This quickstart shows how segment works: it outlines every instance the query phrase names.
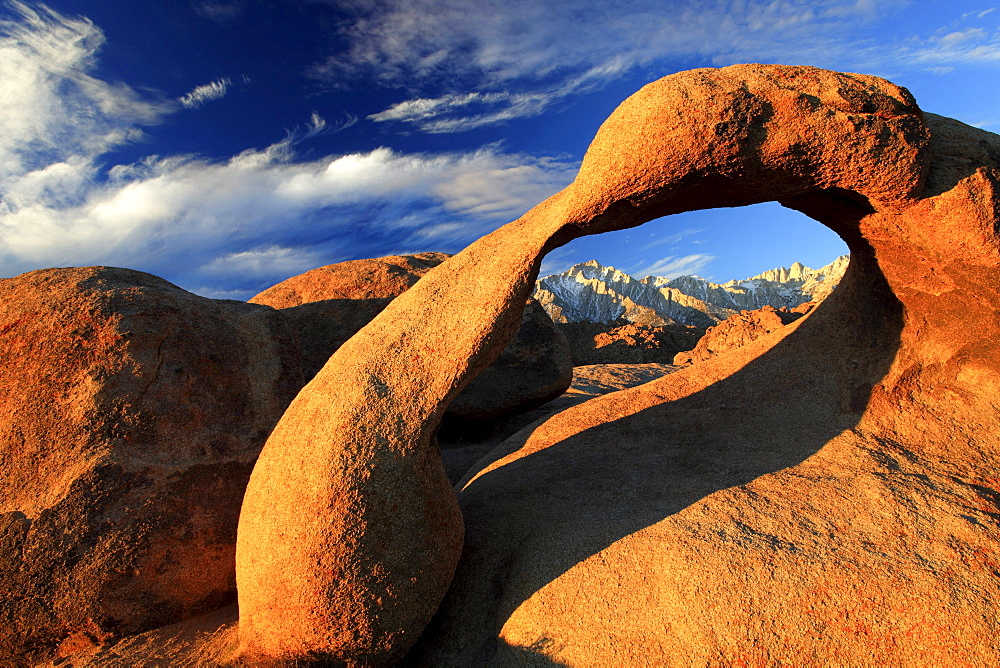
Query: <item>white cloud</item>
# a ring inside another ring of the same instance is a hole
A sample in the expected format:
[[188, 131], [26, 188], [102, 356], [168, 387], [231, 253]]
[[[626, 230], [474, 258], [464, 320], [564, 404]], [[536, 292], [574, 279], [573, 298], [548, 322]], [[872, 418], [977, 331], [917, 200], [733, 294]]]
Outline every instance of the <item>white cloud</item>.
[[397, 121], [409, 123], [428, 133], [445, 133], [465, 131], [514, 119], [535, 116], [543, 112], [554, 104], [572, 95], [586, 92], [602, 86], [609, 79], [626, 71], [629, 65], [625, 58], [617, 57], [578, 75], [539, 90], [515, 94], [504, 92], [449, 95], [433, 99], [420, 98], [401, 102], [368, 117], [376, 122]]
[[195, 12], [204, 17], [219, 23], [224, 24], [231, 22], [240, 17], [244, 12], [244, 7], [242, 2], [212, 2], [204, 1], [193, 6]]
[[680, 276], [695, 274], [716, 258], [707, 254], [693, 254], [681, 257], [671, 256], [665, 257], [650, 265], [630, 271], [630, 275], [637, 277], [658, 276], [670, 279]]
[[564, 248], [558, 248], [545, 255], [539, 269], [539, 278], [558, 273], [562, 273], [578, 262], [578, 258], [576, 253], [570, 249]]
[[[659, 236], [652, 241], [643, 246], [643, 250], [648, 250], [655, 247], [666, 245], [675, 246], [685, 239], [691, 236], [705, 231], [704, 228], [688, 228], [672, 234]], [[697, 241], [689, 241], [689, 243], [697, 243]]]
[[[280, 142], [263, 150], [244, 152], [222, 163], [188, 157], [150, 158], [138, 164], [114, 168], [104, 184], [82, 170], [60, 165], [48, 168], [55, 175], [21, 183], [16, 206], [0, 212], [0, 269], [6, 276], [31, 267], [99, 264], [127, 266], [157, 273], [187, 274], [200, 281], [248, 280], [268, 275], [285, 277], [332, 260], [309, 247], [326, 243], [332, 238], [351, 239], [353, 253], [365, 253], [365, 236], [380, 237], [392, 232], [395, 244], [463, 245], [516, 216], [565, 185], [574, 176], [576, 165], [484, 150], [471, 154], [402, 155], [385, 149], [295, 163], [290, 143]], [[73, 176], [73, 198], [52, 198], [48, 182], [65, 183], [64, 170]], [[302, 246], [294, 250], [273, 240], [298, 239]]]
[[[151, 103], [126, 86], [103, 81], [91, 75], [103, 35], [91, 22], [13, 3], [20, 20], [0, 22], [0, 275], [10, 275], [39, 267], [108, 264], [146, 270], [207, 293], [249, 296], [257, 286], [333, 261], [413, 247], [455, 250], [521, 213], [573, 180], [578, 164], [501, 152], [495, 145], [470, 153], [402, 154], [386, 149], [300, 160], [294, 149], [302, 140], [347, 128], [358, 120], [353, 115], [331, 124], [314, 111], [307, 122], [266, 148], [245, 150], [224, 161], [191, 156], [150, 156], [132, 164], [102, 166], [100, 157], [123, 142], [142, 136], [140, 127], [180, 108], [175, 102]], [[181, 100], [187, 107], [221, 97], [231, 82], [225, 79], [195, 89]]]
[[942, 74], [950, 73], [956, 65], [994, 65], [1000, 63], [1000, 31], [988, 31], [978, 27], [952, 31], [927, 38], [912, 38], [898, 48], [894, 54], [897, 59], [923, 66], [930, 71]]
[[657, 0], [634, 0], [625, 6], [615, 0], [570, 1], [506, 0], [502, 3], [464, 0], [337, 0], [337, 6], [354, 13], [341, 32], [349, 47], [315, 68], [315, 74], [331, 82], [365, 79], [411, 91], [411, 97], [368, 117], [379, 123], [402, 123], [428, 133], [458, 132], [536, 115], [573, 95], [599, 89], [637, 67], [664, 74], [694, 65], [722, 66], [739, 62], [800, 63], [841, 70], [875, 72], [892, 78], [907, 70], [945, 74], [962, 65], [994, 66], [1000, 62], [1000, 31], [988, 25], [995, 19], [994, 8], [939, 18], [953, 23], [930, 34], [888, 38], [884, 29], [900, 11], [913, 11], [913, 0], [678, 0], [668, 3]]
[[397, 103], [382, 111], [367, 117], [377, 122], [392, 121], [406, 121], [413, 122], [433, 117], [475, 104], [491, 104], [509, 99], [509, 95], [501, 93], [495, 93], [486, 95], [479, 93], [469, 93], [462, 95], [448, 95], [434, 99], [418, 98]]
[[141, 137], [140, 126], [155, 123], [173, 108], [170, 103], [150, 102], [127, 86], [99, 80], [92, 75], [96, 54], [104, 42], [103, 33], [88, 19], [63, 16], [44, 7], [34, 8], [20, 2], [10, 2], [9, 6], [19, 19], [0, 21], [0, 188], [5, 206], [11, 207], [5, 193], [15, 185], [11, 181], [58, 163], [66, 165], [61, 177], [52, 171], [31, 177], [63, 191], [80, 177], [69, 172], [89, 169], [89, 161], [110, 149]]
[[270, 246], [222, 255], [208, 262], [204, 267], [204, 271], [210, 274], [239, 275], [268, 278], [272, 276], [286, 274], [290, 276], [305, 272], [323, 264], [323, 259], [318, 252], [310, 248], [299, 249], [272, 245]]
[[209, 101], [220, 99], [226, 95], [231, 84], [231, 80], [227, 76], [199, 86], [177, 99], [186, 108], [197, 108]]
[[678, 61], [720, 65], [735, 62], [800, 62], [824, 66], [876, 60], [880, 55], [875, 42], [852, 37], [860, 27], [872, 25], [890, 10], [907, 4], [906, 0], [815, 0], [809, 3], [786, 0], [683, 0], [667, 4], [657, 0], [635, 0], [624, 7], [615, 0], [595, 0], [582, 4], [571, 0], [482, 2], [465, 0], [338, 0], [337, 6], [354, 14], [342, 30], [349, 47], [315, 68], [316, 75], [334, 82], [360, 77], [415, 91], [435, 90], [437, 94], [416, 96], [368, 117], [378, 122], [405, 122], [426, 132], [456, 132], [538, 114], [569, 96], [601, 88], [633, 68], [662, 65], [673, 72]]
[[536, 203], [540, 202], [572, 181], [578, 168], [577, 163], [565, 163], [549, 158], [493, 161], [490, 151], [484, 151], [461, 158], [452, 178], [435, 185], [431, 192], [442, 200], [445, 209], [469, 216], [497, 219], [510, 218], [525, 211]]

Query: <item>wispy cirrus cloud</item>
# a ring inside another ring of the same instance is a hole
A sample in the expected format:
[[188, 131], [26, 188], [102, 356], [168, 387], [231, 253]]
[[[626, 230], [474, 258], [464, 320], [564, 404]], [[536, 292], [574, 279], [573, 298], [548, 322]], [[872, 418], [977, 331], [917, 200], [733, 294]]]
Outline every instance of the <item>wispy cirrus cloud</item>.
[[232, 83], [229, 77], [223, 77], [207, 84], [198, 86], [182, 96], [177, 100], [186, 108], [197, 108], [209, 101], [217, 100], [223, 98], [227, 93]]
[[571, 96], [599, 88], [609, 79], [625, 72], [630, 66], [625, 58], [615, 57], [578, 75], [556, 84], [533, 91], [514, 94], [506, 92], [451, 94], [432, 99], [420, 98], [403, 101], [368, 117], [377, 122], [395, 121], [407, 123], [429, 133], [446, 133], [463, 131], [519, 118], [531, 117], [542, 113], [554, 104]]
[[588, 2], [516, 0], [483, 3], [465, 0], [338, 0], [337, 6], [352, 15], [340, 30], [348, 46], [315, 67], [313, 75], [334, 83], [363, 78], [412, 92], [410, 97], [368, 117], [375, 122], [403, 124], [427, 133], [458, 132], [537, 115], [576, 94], [597, 90], [634, 69], [644, 68], [665, 73], [694, 66], [721, 66], [739, 62], [800, 63], [841, 70], [892, 73], [917, 70], [944, 74], [957, 65], [1000, 63], [1000, 41], [994, 9], [948, 14], [943, 6], [930, 11], [941, 12], [942, 28], [932, 33], [886, 38], [886, 24], [915, 6], [914, 0], [748, 0], [740, 2], [729, 0], [634, 0], [625, 7], [613, 0], [595, 0]]
[[193, 8], [196, 13], [204, 17], [221, 24], [227, 24], [241, 17], [245, 11], [245, 3], [241, 1], [229, 2], [222, 2], [202, 1], [193, 5]]
[[920, 65], [947, 75], [956, 65], [1000, 65], [1000, 29], [991, 30], [981, 27], [968, 27], [958, 30], [950, 31], [927, 38], [912, 38], [898, 48], [898, 54], [916, 65]]
[[[104, 43], [104, 34], [89, 19], [61, 15], [42, 6], [35, 7], [14, 0], [7, 5], [17, 19], [0, 21], [0, 195], [10, 187], [13, 181], [26, 177], [23, 188], [48, 188], [65, 193], [72, 190], [72, 183], [85, 176], [94, 157], [142, 136], [142, 126], [156, 123], [174, 109], [174, 103], [147, 99], [126, 85], [102, 80], [92, 75], [97, 53]], [[13, 204], [4, 194], [0, 202], [0, 210]]]
[[661, 235], [643, 246], [643, 250], [649, 250], [653, 248], [666, 245], [675, 246], [688, 239], [688, 243], [697, 243], [697, 241], [691, 241], [688, 238], [694, 235], [704, 232], [705, 228], [688, 228], [671, 234]]
[[536, 2], [532, 0], [481, 3], [470, 0], [355, 0], [336, 4], [353, 15], [341, 30], [349, 48], [315, 67], [314, 75], [333, 82], [362, 77], [411, 90], [439, 90], [440, 94], [416, 96], [369, 116], [377, 122], [403, 122], [426, 132], [455, 132], [537, 114], [569, 96], [598, 89], [633, 68], [701, 61], [705, 65], [735, 62], [807, 62], [822, 65], [856, 56], [859, 48], [873, 47], [862, 39], [844, 39], [860, 26], [871, 24], [888, 11], [906, 4], [905, 0], [819, 0], [807, 3], [784, 0], [683, 0], [666, 4], [658, 0], [635, 0], [625, 8], [613, 0]]
[[695, 274], [715, 259], [715, 256], [707, 254], [693, 254], [679, 257], [675, 256], [667, 256], [651, 264], [630, 270], [629, 274], [635, 277], [657, 276], [668, 278]]

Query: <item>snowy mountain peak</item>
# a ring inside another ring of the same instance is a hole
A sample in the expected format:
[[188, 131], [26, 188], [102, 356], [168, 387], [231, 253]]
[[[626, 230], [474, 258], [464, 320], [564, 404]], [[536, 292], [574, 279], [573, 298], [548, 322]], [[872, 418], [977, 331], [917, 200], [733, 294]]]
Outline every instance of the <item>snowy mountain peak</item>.
[[808, 301], [817, 301], [826, 297], [839, 282], [849, 262], [849, 256], [842, 256], [816, 271], [796, 261], [791, 266], [772, 269], [751, 278], [716, 284], [694, 275], [672, 278], [649, 276], [639, 280], [613, 267], [605, 266], [594, 260], [575, 265], [565, 272], [538, 279], [534, 294], [556, 322], [609, 322], [623, 318], [634, 323], [656, 325], [674, 322], [705, 327], [710, 326], [742, 310], [758, 309], [766, 305], [791, 308]]

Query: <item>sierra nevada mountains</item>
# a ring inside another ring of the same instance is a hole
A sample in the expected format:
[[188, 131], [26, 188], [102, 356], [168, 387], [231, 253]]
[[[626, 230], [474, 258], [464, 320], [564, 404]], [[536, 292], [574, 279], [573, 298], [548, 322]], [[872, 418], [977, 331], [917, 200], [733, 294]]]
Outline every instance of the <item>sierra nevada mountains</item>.
[[533, 297], [540, 302], [555, 322], [609, 322], [623, 319], [641, 325], [662, 326], [673, 322], [700, 327], [709, 327], [743, 310], [759, 309], [767, 305], [792, 308], [806, 302], [823, 300], [841, 280], [850, 258], [845, 254], [820, 269], [811, 269], [797, 262], [790, 267], [773, 269], [747, 279], [715, 284], [697, 276], [683, 276], [671, 279], [649, 276], [639, 280], [612, 267], [606, 267], [594, 260], [574, 266], [564, 272], [538, 279]]

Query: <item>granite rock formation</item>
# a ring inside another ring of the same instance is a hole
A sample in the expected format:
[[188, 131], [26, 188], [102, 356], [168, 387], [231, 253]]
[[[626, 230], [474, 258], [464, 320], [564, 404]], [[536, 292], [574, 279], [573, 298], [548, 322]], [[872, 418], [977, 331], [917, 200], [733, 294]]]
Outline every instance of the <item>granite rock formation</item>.
[[444, 253], [428, 252], [413, 255], [389, 256], [373, 259], [354, 260], [323, 266], [285, 280], [251, 298], [248, 302], [268, 305], [277, 309], [284, 309], [315, 302], [334, 299], [359, 300], [377, 300], [394, 298], [411, 287], [426, 273], [446, 260], [450, 255]]
[[514, 337], [497, 358], [454, 398], [445, 411], [445, 419], [452, 421], [492, 421], [536, 408], [563, 394], [571, 384], [573, 376], [573, 364], [569, 342], [560, 329], [555, 326], [543, 308], [534, 299], [529, 299], [523, 311], [521, 324]]
[[[102, 666], [243, 666], [237, 654], [238, 638], [238, 610], [235, 604], [202, 615], [101, 646], [83, 648], [66, 656], [58, 665], [70, 665], [76, 668], [86, 668]], [[441, 448], [446, 467], [456, 469], [464, 465], [464, 469], [454, 478], [457, 483], [470, 465], [509, 436], [532, 423], [594, 397], [643, 384], [677, 370], [674, 366], [663, 364], [603, 364], [575, 367], [573, 385], [559, 398], [534, 411], [514, 416], [501, 426], [502, 433], [490, 438], [488, 442], [467, 444], [460, 453], [449, 447]]]
[[429, 271], [447, 259], [449, 254], [431, 252], [406, 256], [395, 256], [347, 261], [320, 267], [282, 281], [251, 298], [248, 302], [266, 305], [280, 310], [291, 326], [299, 342], [306, 381], [311, 380], [335, 350], [383, 310], [393, 299], [407, 290]]
[[[478, 241], [403, 294], [337, 352], [287, 410], [257, 461], [241, 514], [237, 554], [241, 641], [245, 657], [390, 662], [410, 649], [408, 660], [429, 665], [507, 665], [518, 660], [598, 664], [657, 663], [679, 656], [706, 663], [901, 663], [916, 656], [929, 663], [996, 664], [1000, 487], [996, 479], [1000, 405], [1000, 246], [998, 242], [1000, 145], [995, 135], [922, 112], [907, 91], [875, 77], [799, 67], [748, 65], [680, 72], [650, 84], [624, 102], [600, 128], [573, 183], [520, 218]], [[799, 210], [837, 231], [851, 249], [852, 262], [842, 284], [813, 314], [770, 336], [637, 388], [588, 401], [512, 437], [460, 485], [460, 511], [430, 439], [451, 399], [512, 339], [544, 254], [578, 236], [631, 227], [666, 215], [699, 208], [742, 206], [768, 199]]]
[[674, 323], [657, 326], [638, 324], [621, 319], [610, 323], [574, 322], [555, 325], [566, 335], [569, 342], [574, 366], [601, 364], [632, 364], [655, 363], [672, 364], [676, 354], [693, 349], [706, 331], [701, 328]]
[[[743, 311], [708, 329], [704, 336], [698, 340], [697, 344], [692, 350], [678, 353], [673, 359], [674, 365], [686, 365], [699, 361], [703, 361], [723, 352], [744, 346], [757, 339], [779, 330], [803, 316], [809, 311], [801, 305], [796, 307], [796, 311], [785, 308], [779, 309], [769, 306], [757, 310]], [[814, 305], [811, 301], [805, 305]]]
[[246, 482], [267, 435], [303, 383], [295, 343], [282, 318], [270, 307], [200, 298], [154, 276], [124, 269], [92, 267], [35, 271], [0, 282], [0, 558], [0, 665], [18, 665], [179, 620], [235, 600], [235, 530]]
[[[286, 280], [258, 294], [248, 301], [278, 308], [296, 334], [302, 354], [304, 378], [310, 381], [338, 348], [383, 310], [392, 300], [410, 288], [423, 276], [451, 256], [443, 253], [423, 253], [418, 255], [396, 256], [350, 261], [324, 266]], [[518, 332], [498, 358], [452, 401], [447, 412], [450, 428], [457, 429], [471, 422], [493, 421], [534, 408], [562, 394], [572, 380], [572, 363], [568, 341], [534, 299], [528, 301]]]

